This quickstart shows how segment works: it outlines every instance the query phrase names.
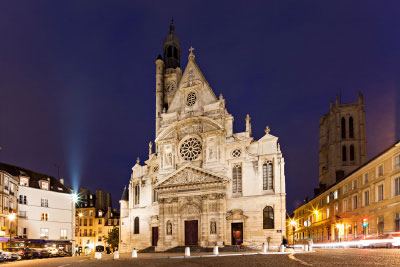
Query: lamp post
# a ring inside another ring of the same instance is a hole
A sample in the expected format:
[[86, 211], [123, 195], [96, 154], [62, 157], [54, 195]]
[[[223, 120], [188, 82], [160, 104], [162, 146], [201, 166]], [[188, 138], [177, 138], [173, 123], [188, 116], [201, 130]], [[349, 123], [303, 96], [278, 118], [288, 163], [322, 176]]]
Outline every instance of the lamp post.
[[[77, 205], [79, 205], [79, 199], [80, 199], [78, 194], [74, 193], [71, 194], [72, 206], [72, 217], [73, 215], [72, 222], [72, 233], [75, 233], [75, 227], [76, 217], [76, 213], [75, 209]], [[77, 241], [75, 241], [75, 245], [75, 247], [73, 243], [73, 255], [75, 255], [75, 248]], [[77, 229], [79, 234], [79, 218], [78, 220], [78, 227]], [[79, 213], [79, 217], [83, 216], [81, 215], [83, 214]], [[74, 235], [77, 236], [77, 235], [78, 234]], [[77, 207], [79, 208], [79, 206]], [[74, 239], [75, 240], [75, 236]]]
[[16, 217], [15, 213], [12, 213], [8, 215], [9, 223], [9, 233], [10, 237], [9, 242], [9, 247], [11, 247], [11, 230], [12, 222]]

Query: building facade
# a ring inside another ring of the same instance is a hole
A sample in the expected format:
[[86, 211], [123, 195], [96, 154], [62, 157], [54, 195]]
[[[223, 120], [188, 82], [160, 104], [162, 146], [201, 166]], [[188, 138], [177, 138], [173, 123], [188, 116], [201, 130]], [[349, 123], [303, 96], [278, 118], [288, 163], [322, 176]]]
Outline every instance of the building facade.
[[17, 246], [42, 247], [55, 247], [69, 251], [73, 251], [74, 241], [73, 235], [75, 207], [71, 195], [72, 191], [68, 187], [64, 185], [64, 180], [56, 178], [11, 165], [1, 164], [1, 168], [13, 176], [15, 181], [18, 181], [18, 193], [15, 193], [16, 201], [18, 201], [18, 210], [10, 210], [10, 212], [16, 212], [16, 217], [15, 221], [16, 229], [15, 235], [13, 235], [12, 245]]
[[120, 202], [121, 220], [120, 251], [125, 252], [154, 246], [156, 251], [164, 251], [177, 246], [191, 246], [238, 245], [259, 246], [269, 241], [272, 247], [279, 245], [285, 232], [286, 197], [285, 188], [284, 161], [277, 137], [272, 135], [268, 126], [264, 136], [258, 140], [253, 139], [249, 114], [245, 119], [245, 132], [233, 133], [233, 116], [227, 111], [222, 93], [217, 97], [197, 65], [192, 47], [184, 73], [180, 67], [181, 46], [172, 24], [163, 45], [163, 57], [159, 56], [156, 61], [156, 139], [149, 144], [149, 156], [142, 166], [139, 160], [133, 167], [129, 185]]
[[359, 92], [358, 102], [352, 103], [339, 103], [338, 97], [336, 97], [335, 105], [331, 100], [329, 112], [321, 117], [319, 127], [319, 184], [322, 189], [330, 186], [345, 177], [351, 172], [367, 161], [367, 153], [366, 130], [364, 104], [363, 96]]
[[15, 239], [18, 222], [18, 217], [13, 218], [13, 214], [16, 214], [18, 206], [17, 200], [19, 187], [18, 177], [14, 175], [14, 171], [4, 164], [0, 163], [0, 249], [10, 246], [10, 237]]
[[[352, 240], [364, 236], [375, 236], [383, 234], [400, 233], [400, 141], [399, 141], [374, 158], [364, 164], [355, 170], [340, 181], [332, 185], [326, 190], [315, 197], [299, 208], [294, 211], [294, 215], [287, 223], [288, 227], [289, 241], [293, 238], [293, 232], [289, 222], [292, 218], [295, 221], [297, 226], [294, 232], [295, 240], [303, 240], [309, 237], [315, 242], [326, 242]], [[307, 220], [312, 224], [308, 228], [304, 225]], [[362, 225], [363, 220], [369, 224], [365, 227]]]
[[77, 242], [77, 246], [76, 251], [80, 253], [91, 254], [97, 251], [110, 251], [109, 244], [106, 243], [104, 237], [115, 227], [119, 227], [119, 214], [116, 210], [112, 210], [111, 194], [105, 194], [103, 190], [96, 190], [96, 194], [91, 194], [89, 190], [81, 188], [80, 199], [77, 205], [76, 216], [76, 225], [75, 234]]

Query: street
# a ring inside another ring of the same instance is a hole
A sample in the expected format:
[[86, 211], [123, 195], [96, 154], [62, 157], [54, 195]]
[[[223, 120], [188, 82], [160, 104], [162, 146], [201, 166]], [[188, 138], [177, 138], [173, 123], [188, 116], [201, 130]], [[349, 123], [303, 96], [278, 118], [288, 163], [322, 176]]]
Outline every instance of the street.
[[306, 253], [297, 253], [277, 254], [255, 255], [228, 256], [208, 257], [178, 258], [164, 258], [162, 259], [154, 257], [163, 257], [167, 255], [163, 254], [140, 254], [139, 258], [133, 259], [126, 254], [122, 255], [120, 259], [114, 260], [108, 255], [101, 260], [97, 260], [87, 256], [79, 257], [56, 258], [44, 259], [27, 260], [15, 262], [8, 262], [1, 264], [5, 266], [35, 266], [48, 267], [53, 266], [57, 267], [78, 266], [118, 266], [155, 266], [159, 267], [164, 266], [216, 266], [220, 267], [225, 266], [244, 266], [248, 267], [257, 266], [283, 266], [287, 267], [296, 266], [392, 266], [400, 266], [400, 249], [331, 249], [329, 250], [318, 250], [314, 252]]

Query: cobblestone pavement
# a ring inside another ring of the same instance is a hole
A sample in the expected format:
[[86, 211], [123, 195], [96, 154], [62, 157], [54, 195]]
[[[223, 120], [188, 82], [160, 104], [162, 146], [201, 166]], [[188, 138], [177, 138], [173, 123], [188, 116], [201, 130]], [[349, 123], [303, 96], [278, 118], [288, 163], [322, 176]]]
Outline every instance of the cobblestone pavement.
[[[317, 250], [316, 252], [304, 253], [268, 254], [224, 256], [210, 257], [210, 255], [199, 257], [199, 254], [193, 254], [194, 257], [186, 258], [173, 258], [177, 256], [182, 256], [182, 254], [145, 254], [139, 255], [139, 258], [131, 259], [129, 254], [123, 254], [120, 259], [114, 260], [111, 255], [106, 255], [103, 259], [97, 260], [87, 256], [78, 257], [60, 258], [27, 260], [15, 262], [8, 262], [0, 264], [4, 266], [38, 266], [42, 267], [97, 266], [153, 266], [158, 267], [171, 266], [175, 267], [186, 266], [190, 267], [207, 266], [227, 267], [238, 266], [252, 267], [255, 266], [282, 266], [286, 267], [299, 266], [381, 266], [400, 266], [400, 249], [333, 249], [331, 250]], [[169, 256], [171, 258], [164, 258]]]

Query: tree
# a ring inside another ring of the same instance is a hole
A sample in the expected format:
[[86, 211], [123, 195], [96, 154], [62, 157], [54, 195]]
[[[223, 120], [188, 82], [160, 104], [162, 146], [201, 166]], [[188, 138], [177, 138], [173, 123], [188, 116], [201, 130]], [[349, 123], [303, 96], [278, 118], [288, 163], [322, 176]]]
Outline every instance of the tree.
[[113, 250], [116, 250], [113, 248], [118, 248], [119, 240], [119, 228], [114, 226], [112, 230], [108, 233], [108, 236], [104, 236], [104, 241], [110, 245]]

